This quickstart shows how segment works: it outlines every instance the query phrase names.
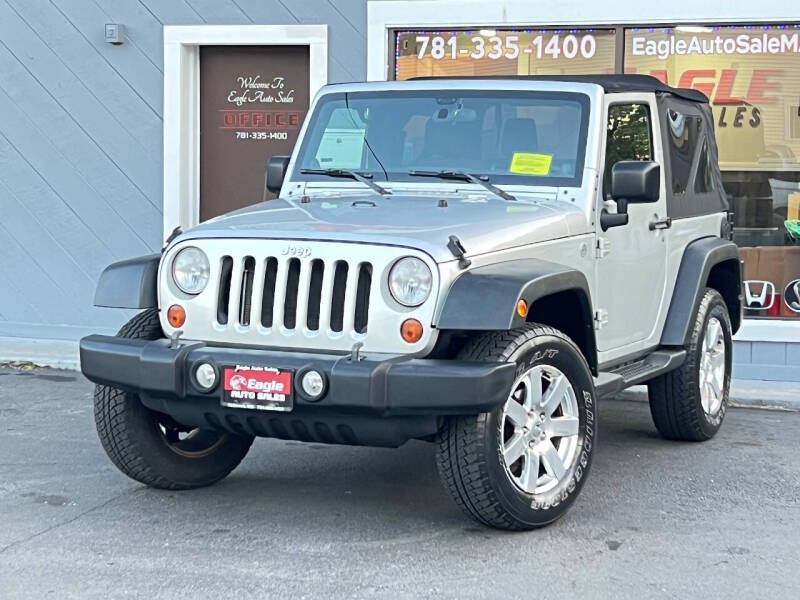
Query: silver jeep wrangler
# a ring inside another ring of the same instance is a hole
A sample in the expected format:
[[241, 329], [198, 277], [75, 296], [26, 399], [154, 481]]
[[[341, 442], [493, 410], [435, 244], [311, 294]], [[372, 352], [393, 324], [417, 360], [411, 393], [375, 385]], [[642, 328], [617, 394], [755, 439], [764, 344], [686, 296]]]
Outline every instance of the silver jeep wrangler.
[[96, 384], [95, 413], [99, 436], [111, 460], [131, 478], [158, 488], [186, 489], [215, 483], [237, 467], [256, 436], [329, 443], [398, 446], [413, 438], [435, 442], [442, 483], [465, 512], [481, 523], [503, 529], [529, 529], [553, 522], [568, 510], [585, 482], [596, 446], [599, 398], [646, 382], [655, 426], [666, 438], [705, 441], [719, 430], [728, 403], [733, 335], [741, 323], [741, 275], [738, 248], [730, 241], [731, 217], [721, 181], [708, 98], [697, 91], [671, 88], [648, 76], [617, 75], [472, 79], [436, 79], [327, 86], [316, 96], [292, 157], [270, 158], [266, 186], [279, 197], [204, 223], [173, 238], [161, 254], [112, 264], [100, 277], [96, 305], [144, 309], [114, 337], [93, 335], [81, 340], [82, 372]]

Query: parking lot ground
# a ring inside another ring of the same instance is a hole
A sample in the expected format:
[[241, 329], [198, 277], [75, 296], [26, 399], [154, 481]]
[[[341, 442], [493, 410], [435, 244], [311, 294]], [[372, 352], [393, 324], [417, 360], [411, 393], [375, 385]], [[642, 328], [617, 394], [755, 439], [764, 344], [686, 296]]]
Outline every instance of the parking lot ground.
[[688, 598], [800, 598], [800, 412], [732, 408], [717, 438], [701, 444], [667, 442], [656, 435], [646, 403], [614, 400], [601, 403], [599, 444], [588, 482], [566, 518], [544, 530], [513, 534], [489, 530], [465, 519], [437, 482], [433, 445], [415, 441], [399, 449], [354, 448], [257, 439], [248, 457], [232, 475], [214, 487], [188, 492], [150, 490], [122, 476], [105, 457], [95, 435], [91, 409], [91, 387], [78, 373], [49, 370], [18, 371], [0, 368], [0, 599], [26, 598], [487, 598]]

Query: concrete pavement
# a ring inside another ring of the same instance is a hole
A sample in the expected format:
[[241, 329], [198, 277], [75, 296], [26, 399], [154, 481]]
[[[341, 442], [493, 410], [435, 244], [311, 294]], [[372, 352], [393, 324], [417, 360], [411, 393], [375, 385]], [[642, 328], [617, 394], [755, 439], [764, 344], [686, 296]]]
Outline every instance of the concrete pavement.
[[123, 477], [107, 460], [94, 433], [89, 385], [78, 373], [47, 370], [19, 371], [0, 368], [0, 598], [326, 598], [483, 598], [536, 596], [545, 598], [796, 597], [800, 596], [800, 413], [732, 408], [718, 437], [704, 444], [671, 443], [657, 437], [645, 403], [610, 400], [601, 404], [599, 443], [589, 480], [570, 514], [553, 526], [533, 533], [511, 534], [489, 530], [466, 519], [444, 493], [437, 479], [431, 444], [411, 443], [397, 450], [341, 447], [257, 439], [249, 456], [229, 478], [212, 488], [182, 493], [149, 490]]

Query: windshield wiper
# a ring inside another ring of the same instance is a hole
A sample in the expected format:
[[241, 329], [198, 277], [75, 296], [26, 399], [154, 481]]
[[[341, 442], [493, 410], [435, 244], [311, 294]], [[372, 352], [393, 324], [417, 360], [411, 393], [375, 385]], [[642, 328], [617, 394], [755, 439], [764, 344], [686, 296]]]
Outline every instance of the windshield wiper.
[[307, 168], [299, 170], [301, 174], [311, 174], [326, 175], [331, 177], [348, 178], [358, 181], [366, 185], [380, 195], [391, 195], [391, 192], [372, 181], [372, 174], [366, 173], [361, 173], [347, 169], [335, 168], [320, 169]]
[[444, 179], [465, 181], [480, 185], [491, 192], [505, 200], [516, 201], [515, 197], [490, 183], [487, 176], [474, 175], [466, 172], [442, 170], [443, 171], [428, 171], [412, 170], [407, 173], [412, 176], [429, 177], [434, 177]]

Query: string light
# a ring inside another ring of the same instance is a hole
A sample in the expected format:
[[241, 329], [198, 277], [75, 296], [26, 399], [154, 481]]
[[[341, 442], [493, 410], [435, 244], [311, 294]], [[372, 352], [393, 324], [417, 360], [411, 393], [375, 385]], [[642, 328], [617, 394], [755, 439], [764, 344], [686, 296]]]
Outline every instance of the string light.
[[[432, 35], [437, 36], [448, 35], [452, 38], [462, 35], [473, 36], [477, 31], [473, 29], [450, 30], [448, 33], [441, 30], [415, 29], [411, 29], [396, 32], [395, 51], [395, 77], [400, 73], [399, 59], [403, 57], [405, 51], [409, 55], [418, 49], [414, 42], [408, 42], [416, 35]], [[561, 35], [567, 32], [580, 35], [606, 31], [609, 35], [615, 35], [615, 28], [553, 28], [549, 29], [545, 28], [535, 29], [531, 27], [523, 28], [508, 28], [496, 30], [498, 35], [518, 34], [523, 32], [527, 35], [538, 34], [543, 35]], [[764, 31], [778, 30], [783, 31], [790, 29], [800, 29], [800, 22], [792, 23], [765, 23], [711, 24], [707, 25], [713, 32], [741, 30], [751, 31], [755, 29], [760, 29]], [[637, 33], [645, 30], [649, 33], [656, 33], [660, 30], [655, 26], [635, 27], [625, 28], [625, 32]], [[675, 27], [663, 27], [660, 31], [665, 35], [672, 35]]]

